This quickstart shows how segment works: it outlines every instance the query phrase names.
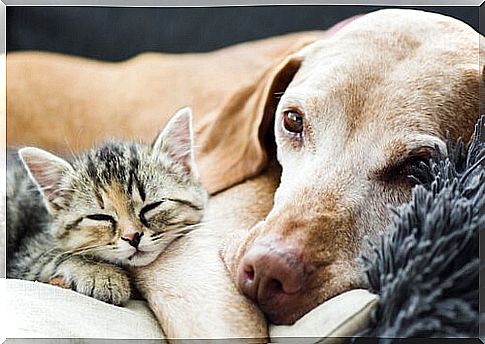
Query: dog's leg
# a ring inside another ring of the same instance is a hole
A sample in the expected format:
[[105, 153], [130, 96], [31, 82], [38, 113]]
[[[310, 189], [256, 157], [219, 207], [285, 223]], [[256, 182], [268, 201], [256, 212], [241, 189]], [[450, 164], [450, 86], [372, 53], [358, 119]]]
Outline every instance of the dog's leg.
[[277, 172], [273, 170], [213, 197], [210, 201], [202, 228], [195, 230], [169, 247], [169, 249], [152, 264], [134, 271], [135, 279], [139, 288], [148, 301], [168, 338], [233, 338], [250, 337], [263, 339], [267, 337], [267, 326], [263, 316], [256, 307], [238, 292], [220, 257], [220, 247], [222, 242], [229, 233], [244, 232], [264, 217], [271, 208], [273, 193], [277, 183]]

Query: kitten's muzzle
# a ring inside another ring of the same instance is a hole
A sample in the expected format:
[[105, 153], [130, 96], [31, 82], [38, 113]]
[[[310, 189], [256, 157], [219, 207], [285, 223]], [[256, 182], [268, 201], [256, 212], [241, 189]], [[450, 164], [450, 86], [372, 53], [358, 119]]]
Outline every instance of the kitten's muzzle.
[[137, 248], [141, 240], [141, 237], [145, 234], [142, 232], [130, 232], [128, 233], [124, 233], [121, 237], [122, 240], [127, 241], [128, 241], [129, 244], [134, 247]]

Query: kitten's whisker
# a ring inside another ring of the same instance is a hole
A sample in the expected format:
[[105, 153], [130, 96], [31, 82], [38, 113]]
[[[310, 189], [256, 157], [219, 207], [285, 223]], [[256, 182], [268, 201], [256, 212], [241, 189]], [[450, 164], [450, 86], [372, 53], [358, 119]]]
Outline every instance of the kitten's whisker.
[[65, 187], [67, 188], [57, 188], [57, 190], [62, 191], [73, 191], [73, 192], [77, 191], [77, 190], [73, 188], [69, 188]]
[[162, 232], [156, 233], [153, 236], [162, 234], [175, 231], [182, 230], [186, 228], [190, 228], [198, 226], [200, 226], [200, 223], [186, 225], [181, 222], [182, 223], [176, 224], [174, 224], [170, 226], [167, 226], [168, 228]]
[[[72, 250], [64, 252], [61, 253], [60, 256], [63, 257], [64, 260], [68, 258], [69, 257], [80, 255], [86, 252], [83, 251], [85, 250], [76, 249], [74, 250]], [[87, 248], [89, 249], [84, 249], [87, 251], [91, 249], [92, 248]], [[95, 248], [94, 246], [93, 248]]]
[[156, 243], [162, 240], [164, 240], [170, 237], [179, 237], [187, 234], [194, 230], [198, 230], [202, 227], [208, 226], [212, 226], [225, 225], [223, 220], [215, 219], [209, 220], [203, 220], [200, 222], [195, 224], [177, 227], [178, 228], [173, 228], [157, 234], [151, 237], [152, 242]]
[[164, 236], [150, 242], [150, 245], [155, 246], [161, 243], [170, 242], [171, 242], [179, 238], [181, 238], [184, 236], [182, 235], [172, 235], [168, 236]]
[[185, 225], [180, 229], [188, 229], [200, 227], [204, 224], [201, 223], [194, 223], [196, 224]]
[[167, 230], [152, 236], [151, 238], [152, 240], [156, 240], [164, 236], [169, 235], [176, 235], [178, 236], [187, 234], [192, 231], [196, 230], [205, 225], [207, 225], [207, 222], [199, 222], [201, 223], [197, 223], [189, 225], [181, 225], [180, 227], [169, 229]]
[[112, 245], [94, 245], [92, 246], [84, 247], [64, 252], [64, 254], [76, 255], [80, 255], [86, 253], [86, 252], [90, 252], [98, 250], [101, 251], [109, 248]]
[[185, 235], [197, 229], [197, 227], [193, 226], [189, 227], [184, 227], [182, 228], [169, 230], [158, 234], [159, 235], [154, 236], [151, 238], [152, 242], [158, 241], [159, 240], [168, 238], [173, 237], [177, 237]]
[[[37, 257], [37, 261], [38, 260], [45, 256], [46, 255], [48, 255], [52, 253], [52, 252], [58, 250], [56, 249], [58, 248], [54, 247], [52, 248], [48, 250], [47, 250], [41, 254], [41, 255]], [[62, 252], [61, 255], [62, 257]]]
[[223, 219], [203, 219], [197, 224], [210, 226], [217, 225], [223, 225], [227, 222]]
[[158, 240], [168, 238], [166, 237], [177, 236], [178, 234], [178, 233], [174, 231], [169, 231], [161, 233], [156, 236], [152, 237], [151, 240], [153, 242]]

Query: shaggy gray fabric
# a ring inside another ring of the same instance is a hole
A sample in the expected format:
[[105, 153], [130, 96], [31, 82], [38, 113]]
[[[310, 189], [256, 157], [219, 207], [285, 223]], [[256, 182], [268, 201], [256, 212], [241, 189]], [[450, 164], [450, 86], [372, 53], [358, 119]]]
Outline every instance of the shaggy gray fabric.
[[362, 258], [372, 291], [380, 295], [379, 305], [370, 326], [358, 336], [377, 337], [375, 343], [392, 343], [398, 341], [394, 338], [413, 337], [478, 337], [479, 271], [479, 233], [485, 226], [484, 204], [485, 176], [485, 117], [481, 117], [475, 128], [475, 134], [467, 148], [460, 139], [453, 149], [448, 139], [448, 151], [452, 152], [446, 157], [437, 155], [428, 165], [422, 164], [425, 181], [413, 190], [412, 201], [394, 210], [394, 215], [389, 233], [374, 245], [374, 255]]

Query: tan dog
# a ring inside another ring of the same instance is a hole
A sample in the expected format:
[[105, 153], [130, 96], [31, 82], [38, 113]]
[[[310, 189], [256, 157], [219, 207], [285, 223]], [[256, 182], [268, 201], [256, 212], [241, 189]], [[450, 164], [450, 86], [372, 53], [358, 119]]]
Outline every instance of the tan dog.
[[[76, 148], [84, 147], [106, 135], [145, 137], [156, 130], [154, 123], [161, 108], [168, 113], [188, 103], [194, 107], [197, 142], [202, 148], [198, 158], [203, 180], [212, 193], [230, 188], [212, 198], [206, 218], [207, 227], [179, 241], [154, 263], [135, 272], [139, 287], [147, 298], [168, 337], [263, 337], [267, 334], [264, 318], [257, 308], [237, 292], [219, 259], [220, 245], [229, 232], [233, 234], [222, 252], [227, 266], [240, 291], [252, 298], [270, 320], [277, 323], [291, 323], [326, 299], [363, 283], [355, 258], [366, 249], [364, 236], [377, 237], [388, 221], [387, 203], [398, 204], [408, 199], [412, 185], [405, 176], [413, 173], [415, 160], [426, 158], [435, 144], [442, 148], [446, 129], [454, 136], [468, 138], [479, 111], [479, 90], [482, 67], [479, 63], [479, 35], [465, 24], [448, 17], [422, 12], [402, 10], [383, 10], [357, 19], [327, 39], [318, 41], [295, 54], [290, 53], [319, 36], [305, 34], [253, 43], [215, 53], [181, 59], [167, 56], [146, 55], [122, 64], [103, 64], [53, 55], [20, 54], [8, 56], [8, 126], [9, 144], [35, 144], [60, 150], [66, 141]], [[271, 125], [273, 114], [278, 157], [284, 171], [272, 206], [273, 193], [278, 183], [278, 169], [272, 168], [261, 174], [273, 145]], [[224, 75], [214, 76], [213, 66], [218, 66]], [[255, 179], [233, 186], [242, 180], [260, 174]], [[282, 63], [274, 63], [283, 55], [289, 55]], [[188, 68], [197, 60], [198, 68]]]
[[414, 183], [408, 176], [418, 177], [418, 163], [429, 159], [435, 146], [446, 152], [445, 134], [448, 129], [452, 136], [468, 139], [479, 114], [479, 87], [482, 82], [479, 60], [479, 35], [463, 23], [440, 15], [414, 11], [384, 10], [359, 18], [328, 39], [319, 41], [297, 53], [288, 63], [301, 65], [284, 92], [276, 109], [275, 130], [278, 160], [282, 167], [281, 182], [275, 195], [275, 204], [266, 219], [255, 227], [237, 251], [230, 249], [226, 256], [231, 272], [241, 291], [256, 302], [271, 321], [277, 324], [290, 324], [320, 303], [346, 290], [365, 285], [356, 258], [368, 249], [366, 238], [374, 239], [383, 231], [389, 219], [388, 204], [397, 205], [409, 199], [411, 189]]

